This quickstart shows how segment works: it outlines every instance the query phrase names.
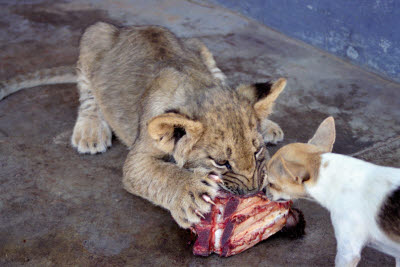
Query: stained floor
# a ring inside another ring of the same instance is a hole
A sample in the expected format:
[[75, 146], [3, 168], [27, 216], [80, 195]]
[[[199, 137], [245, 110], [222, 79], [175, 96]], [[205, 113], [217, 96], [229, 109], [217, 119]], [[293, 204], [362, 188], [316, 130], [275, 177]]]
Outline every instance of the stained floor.
[[[306, 236], [296, 240], [275, 236], [236, 256], [224, 259], [215, 255], [205, 258], [192, 256], [190, 244], [191, 235], [177, 226], [168, 212], [124, 191], [121, 186], [122, 166], [128, 150], [117, 140], [113, 140], [113, 147], [106, 153], [94, 156], [80, 155], [69, 146], [69, 139], [77, 113], [78, 97], [75, 84], [38, 87], [16, 93], [0, 102], [0, 266], [99, 266], [152, 265], [169, 266], [174, 265], [197, 266], [332, 266], [336, 252], [334, 235], [328, 212], [315, 203], [300, 201], [295, 204], [304, 212], [307, 221]], [[79, 37], [86, 26], [100, 20], [122, 25], [139, 24], [155, 24], [167, 26], [180, 36], [197, 37], [203, 40], [215, 55], [218, 64], [228, 77], [231, 85], [280, 77], [288, 77], [288, 87], [278, 100], [273, 118], [285, 131], [285, 143], [307, 140], [325, 117], [334, 115], [337, 126], [337, 139], [334, 152], [353, 155], [380, 164], [400, 167], [400, 85], [360, 69], [230, 11], [210, 4], [204, 1], [108, 0], [64, 1], [0, 1], [0, 80], [39, 69], [74, 64], [77, 58]], [[392, 258], [371, 249], [365, 249], [360, 266], [395, 266]], [[269, 148], [272, 153], [283, 144]]]

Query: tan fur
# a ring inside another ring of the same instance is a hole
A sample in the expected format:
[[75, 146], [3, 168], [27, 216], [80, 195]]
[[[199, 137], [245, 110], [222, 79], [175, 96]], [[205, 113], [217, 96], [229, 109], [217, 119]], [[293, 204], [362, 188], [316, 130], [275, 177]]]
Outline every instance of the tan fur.
[[284, 139], [284, 133], [280, 126], [276, 123], [270, 120], [266, 119], [260, 121], [260, 131], [262, 135], [264, 138], [264, 142], [267, 143], [276, 144]]
[[[221, 176], [224, 183], [223, 187], [238, 193], [250, 192], [258, 189], [261, 184], [260, 175], [266, 155], [262, 153], [256, 161], [254, 156], [258, 149], [264, 149], [263, 138], [257, 128], [270, 112], [272, 103], [284, 86], [285, 80], [271, 86], [272, 98], [268, 93], [257, 99], [250, 100], [228, 87], [225, 82], [225, 77], [217, 67], [211, 53], [199, 40], [180, 40], [164, 28], [153, 26], [137, 26], [118, 29], [111, 25], [103, 23], [97, 23], [87, 29], [82, 38], [78, 68], [79, 86], [81, 97], [81, 106], [71, 142], [82, 152], [100, 152], [111, 143], [108, 125], [115, 133], [131, 150], [125, 163], [123, 183], [126, 190], [149, 200], [170, 210], [176, 221], [184, 228], [199, 221], [198, 213], [207, 213], [210, 209], [210, 204], [204, 200], [204, 194], [214, 198], [218, 189], [218, 184], [207, 174], [214, 173]], [[85, 136], [86, 128], [91, 128], [91, 135]]]
[[333, 144], [335, 143], [336, 136], [336, 132], [335, 125], [333, 117], [329, 117], [326, 119], [321, 123], [313, 137], [308, 141], [308, 144], [316, 145], [326, 152], [331, 152], [333, 148]]
[[294, 198], [300, 198], [307, 197], [304, 187], [304, 183], [314, 183], [318, 176], [318, 170], [320, 162], [320, 156], [323, 151], [319, 148], [313, 145], [310, 145], [298, 143], [294, 143], [286, 146], [281, 149], [272, 157], [267, 166], [268, 179], [267, 179], [270, 187], [270, 191], [274, 192], [275, 194], [284, 192]]
[[333, 117], [329, 117], [322, 122], [313, 137], [309, 140], [307, 144], [297, 143], [288, 144], [277, 151], [270, 160], [267, 165], [267, 178], [264, 186], [268, 186], [268, 193], [276, 196], [280, 195], [284, 198], [308, 198], [304, 185], [315, 183], [318, 176], [319, 168], [321, 161], [320, 157], [322, 153], [331, 152], [335, 141], [335, 127]]
[[[264, 118], [260, 122], [260, 126], [259, 124], [260, 131], [264, 138], [264, 143], [270, 143], [275, 144], [283, 140], [284, 134], [280, 126], [274, 122], [270, 120], [266, 119], [273, 111], [274, 103], [278, 96], [282, 92], [286, 85], [286, 79], [280, 77], [275, 83], [265, 84], [241, 85], [237, 89], [238, 93], [245, 97], [253, 104], [255, 109], [258, 116]], [[261, 96], [266, 96], [260, 101], [256, 102]]]
[[[278, 125], [266, 119], [272, 110], [273, 103], [286, 84], [286, 79], [281, 79], [276, 83], [270, 83], [242, 86], [240, 90], [231, 89], [226, 82], [226, 77], [217, 66], [211, 53], [203, 43], [195, 39], [180, 39], [166, 29], [158, 26], [135, 26], [120, 28], [100, 22], [89, 27], [82, 36], [77, 71], [77, 79], [81, 105], [71, 139], [72, 145], [81, 153], [103, 153], [111, 144], [112, 131], [130, 150], [123, 169], [123, 183], [125, 189], [169, 210], [180, 226], [186, 228], [200, 220], [199, 214], [210, 211], [210, 199], [214, 198], [220, 186], [239, 194], [258, 190], [261, 185], [266, 161], [268, 155], [263, 139], [275, 142], [283, 139], [283, 133]], [[222, 177], [223, 184], [218, 186], [216, 176]]]
[[263, 99], [257, 102], [254, 107], [256, 112], [257, 116], [261, 118], [265, 118], [272, 113], [273, 105], [275, 101], [281, 92], [282, 92], [286, 85], [286, 79], [282, 78], [281, 78], [275, 82], [271, 87], [269, 95]]

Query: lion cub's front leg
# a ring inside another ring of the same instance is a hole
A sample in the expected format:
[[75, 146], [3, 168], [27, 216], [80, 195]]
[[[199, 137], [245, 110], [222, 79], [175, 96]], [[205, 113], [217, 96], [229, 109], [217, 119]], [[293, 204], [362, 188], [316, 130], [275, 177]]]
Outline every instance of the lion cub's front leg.
[[110, 127], [104, 119], [95, 100], [90, 87], [90, 83], [82, 73], [78, 72], [78, 85], [80, 96], [80, 105], [78, 113], [78, 117], [74, 127], [73, 134], [71, 140], [73, 147], [77, 148], [79, 153], [88, 153], [93, 154], [105, 152], [107, 148], [111, 146], [112, 133]]
[[183, 228], [188, 228], [192, 225], [200, 222], [200, 218], [211, 210], [212, 199], [216, 196], [218, 188], [217, 177], [206, 173], [194, 172], [180, 168], [174, 163], [167, 162], [154, 155], [147, 153], [140, 153], [141, 149], [132, 149], [128, 155], [127, 159], [124, 165], [123, 176], [123, 180], [124, 188], [129, 192], [144, 198], [169, 210], [177, 223]]
[[266, 119], [265, 119], [261, 121], [261, 133], [264, 139], [264, 142], [267, 143], [277, 144], [277, 142], [279, 142], [283, 140], [284, 136], [283, 130], [281, 128], [278, 124], [270, 120]]

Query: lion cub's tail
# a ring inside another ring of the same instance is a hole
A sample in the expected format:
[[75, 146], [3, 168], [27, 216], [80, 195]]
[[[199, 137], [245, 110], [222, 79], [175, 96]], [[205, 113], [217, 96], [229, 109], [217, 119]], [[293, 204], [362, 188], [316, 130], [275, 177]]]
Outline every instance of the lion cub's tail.
[[0, 82], [0, 100], [16, 92], [25, 88], [29, 88], [41, 85], [55, 84], [70, 83], [77, 83], [77, 78], [74, 66], [64, 66], [62, 67], [58, 67], [40, 70], [35, 72], [21, 75], [19, 75], [9, 80]]

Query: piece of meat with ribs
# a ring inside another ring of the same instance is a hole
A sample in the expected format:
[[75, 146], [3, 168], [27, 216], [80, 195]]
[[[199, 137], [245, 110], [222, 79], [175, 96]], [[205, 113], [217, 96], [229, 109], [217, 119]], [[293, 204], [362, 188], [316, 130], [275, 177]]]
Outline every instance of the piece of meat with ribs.
[[195, 255], [207, 256], [212, 253], [216, 253], [223, 257], [226, 257], [237, 254], [251, 247], [279, 231], [287, 232], [289, 236], [294, 237], [300, 236], [304, 234], [305, 221], [302, 214], [299, 210], [291, 209], [292, 202], [271, 202], [262, 192], [249, 196], [242, 196], [223, 192], [213, 201], [215, 202], [210, 213], [196, 225], [193, 230], [197, 235], [197, 239], [192, 250]]

